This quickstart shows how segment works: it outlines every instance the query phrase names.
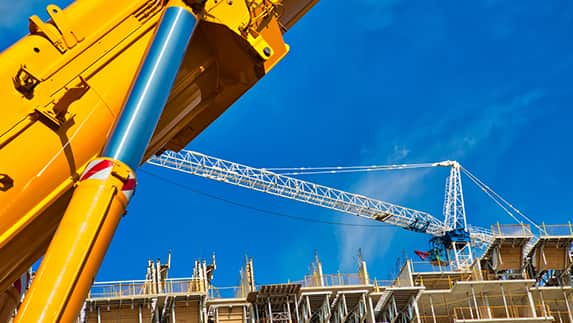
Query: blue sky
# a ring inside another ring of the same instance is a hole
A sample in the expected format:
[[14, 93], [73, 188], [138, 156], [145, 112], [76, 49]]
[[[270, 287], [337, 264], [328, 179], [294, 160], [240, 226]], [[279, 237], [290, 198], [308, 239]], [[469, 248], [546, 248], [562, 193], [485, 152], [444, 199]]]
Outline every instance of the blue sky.
[[[192, 143], [189, 148], [230, 160], [261, 167], [408, 163], [456, 159], [534, 220], [562, 224], [572, 219], [573, 190], [571, 186], [573, 153], [570, 149], [573, 95], [573, 4], [569, 1], [431, 1], [369, 0], [345, 1], [323, 0], [285, 36], [292, 51], [278, 66]], [[389, 227], [358, 227], [329, 225], [296, 221], [258, 212], [205, 197], [185, 189], [181, 185], [241, 203], [296, 216], [351, 223], [370, 224], [361, 219], [145, 165], [140, 173], [137, 193], [121, 223], [98, 276], [98, 280], [143, 279], [147, 258], [165, 258], [169, 249], [173, 251], [171, 276], [190, 276], [194, 259], [217, 253], [216, 285], [235, 286], [245, 253], [255, 259], [255, 281], [263, 283], [302, 279], [317, 249], [327, 272], [354, 272], [357, 249], [362, 247], [372, 276], [385, 279], [396, 268], [396, 259], [427, 247], [427, 236]], [[346, 174], [307, 177], [317, 182], [427, 211], [441, 218], [445, 168], [391, 173]], [[27, 16], [43, 11], [47, 1], [0, 1], [0, 12], [10, 12], [0, 18], [0, 48], [5, 48], [27, 32]], [[466, 179], [464, 183], [468, 222], [480, 226], [512, 222]], [[66, 1], [51, 1], [64, 6]]]

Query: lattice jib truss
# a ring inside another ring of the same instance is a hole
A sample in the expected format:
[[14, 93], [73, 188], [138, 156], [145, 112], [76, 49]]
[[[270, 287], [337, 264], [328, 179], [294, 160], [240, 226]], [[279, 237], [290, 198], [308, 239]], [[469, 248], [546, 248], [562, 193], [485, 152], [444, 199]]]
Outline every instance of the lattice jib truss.
[[[391, 224], [408, 230], [421, 232], [440, 237], [444, 235], [449, 229], [444, 223], [428, 213], [416, 210], [357, 194], [351, 193], [265, 170], [244, 165], [192, 151], [183, 150], [179, 152], [166, 151], [161, 156], [154, 156], [148, 160], [149, 164], [155, 165], [246, 188], [346, 213]], [[473, 243], [477, 245], [488, 245], [492, 240], [491, 233], [486, 229], [471, 227], [470, 231]]]

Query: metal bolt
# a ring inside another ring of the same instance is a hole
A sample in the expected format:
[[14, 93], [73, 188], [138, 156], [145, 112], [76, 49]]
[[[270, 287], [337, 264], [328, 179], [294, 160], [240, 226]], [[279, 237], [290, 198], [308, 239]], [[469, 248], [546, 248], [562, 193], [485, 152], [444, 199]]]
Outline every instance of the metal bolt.
[[271, 49], [269, 47], [265, 47], [263, 50], [263, 52], [267, 57], [271, 55]]

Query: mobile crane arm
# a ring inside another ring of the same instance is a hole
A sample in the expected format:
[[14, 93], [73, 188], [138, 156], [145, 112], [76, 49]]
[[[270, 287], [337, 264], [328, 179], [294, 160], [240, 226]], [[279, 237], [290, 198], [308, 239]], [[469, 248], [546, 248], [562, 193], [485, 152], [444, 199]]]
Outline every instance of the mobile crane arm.
[[[0, 86], [3, 106], [0, 124], [0, 260], [0, 293], [6, 290], [45, 253], [56, 231], [70, 239], [53, 239], [61, 242], [45, 259], [53, 259], [61, 268], [45, 265], [32, 284], [31, 295], [41, 294], [63, 304], [74, 304], [67, 313], [49, 317], [37, 311], [40, 321], [67, 320], [83, 300], [85, 288], [65, 287], [65, 297], [49, 296], [57, 281], [66, 283], [80, 277], [82, 282], [92, 281], [116, 224], [106, 222], [111, 211], [115, 222], [125, 209], [135, 181], [134, 169], [143, 160], [163, 149], [181, 149], [276, 65], [290, 50], [282, 35], [315, 4], [318, 0], [259, 0], [237, 1], [205, 0], [138, 0], [128, 1], [102, 0], [98, 1], [76, 1], [64, 10], [52, 4], [47, 7], [49, 21], [42, 21], [37, 15], [29, 18], [30, 34], [0, 54]], [[162, 49], [173, 45], [173, 66], [164, 63]], [[191, 39], [181, 44], [169, 37], [175, 30]], [[31, 308], [51, 305], [42, 301], [35, 304], [24, 303], [24, 312], [32, 313]], [[38, 281], [52, 281], [50, 288], [34, 288]], [[67, 263], [64, 256], [77, 248], [73, 262]], [[61, 272], [71, 267], [68, 278], [47, 274]], [[170, 7], [182, 8], [178, 14], [166, 14]], [[189, 14], [197, 20], [192, 24], [183, 22]], [[89, 228], [91, 237], [73, 228]], [[137, 101], [154, 108], [140, 110]], [[157, 32], [163, 20], [165, 32]], [[75, 268], [77, 262], [90, 269]], [[95, 215], [88, 222], [87, 214]], [[105, 238], [97, 238], [103, 231]]]

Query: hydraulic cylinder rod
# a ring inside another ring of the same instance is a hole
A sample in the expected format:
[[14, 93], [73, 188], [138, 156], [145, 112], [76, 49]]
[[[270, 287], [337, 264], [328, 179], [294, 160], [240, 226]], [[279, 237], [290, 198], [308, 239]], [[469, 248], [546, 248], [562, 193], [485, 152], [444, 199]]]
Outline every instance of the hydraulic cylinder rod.
[[183, 2], [172, 0], [167, 6], [121, 114], [103, 152], [102, 157], [90, 162], [80, 179], [74, 193], [16, 318], [15, 322], [71, 322], [76, 320], [121, 217], [125, 211], [136, 184], [134, 170], [140, 163], [166, 102], [190, 40], [196, 23], [195, 17]]

